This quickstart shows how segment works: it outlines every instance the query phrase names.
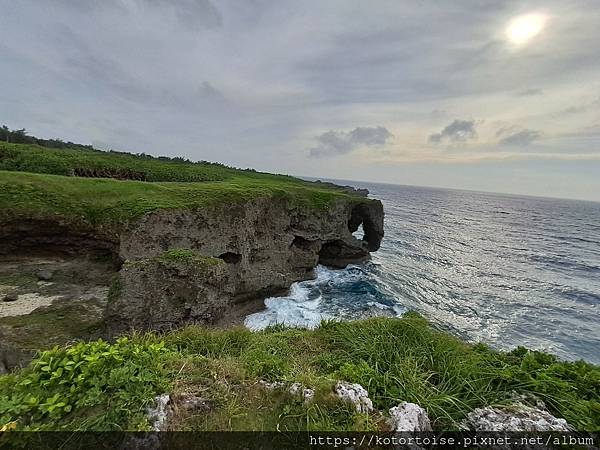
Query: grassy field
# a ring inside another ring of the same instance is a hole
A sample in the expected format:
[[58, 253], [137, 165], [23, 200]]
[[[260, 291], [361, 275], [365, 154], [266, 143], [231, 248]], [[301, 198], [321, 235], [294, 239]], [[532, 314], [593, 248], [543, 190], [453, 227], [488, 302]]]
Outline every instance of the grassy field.
[[[583, 362], [562, 362], [550, 355], [519, 348], [509, 353], [493, 351], [482, 345], [468, 345], [449, 335], [435, 330], [420, 316], [410, 313], [400, 319], [381, 318], [347, 323], [324, 323], [316, 331], [276, 327], [255, 334], [245, 329], [217, 330], [189, 327], [163, 335], [150, 334], [121, 339], [112, 345], [104, 342], [83, 343], [44, 352], [25, 369], [17, 373], [0, 377], [0, 423], [18, 429], [144, 430], [149, 427], [144, 410], [154, 396], [161, 393], [192, 393], [206, 400], [209, 410], [201, 414], [179, 415], [175, 427], [184, 430], [379, 430], [386, 428], [381, 413], [360, 414], [333, 395], [333, 385], [339, 379], [362, 384], [367, 389], [376, 408], [382, 412], [402, 401], [417, 402], [429, 412], [435, 430], [454, 430], [468, 412], [477, 407], [514, 402], [515, 395], [542, 400], [553, 414], [564, 418], [579, 430], [600, 431], [600, 368]], [[267, 390], [260, 384], [259, 380], [299, 382], [316, 390], [315, 400], [309, 403], [283, 389]]]
[[[177, 162], [146, 158], [128, 154], [109, 153], [89, 150], [54, 149], [25, 144], [12, 144], [0, 143], [0, 219], [4, 216], [40, 218], [59, 216], [93, 225], [108, 225], [121, 224], [158, 209], [194, 208], [245, 201], [261, 197], [281, 197], [308, 207], [325, 208], [333, 199], [352, 195], [338, 189], [307, 182], [292, 177], [239, 170], [213, 164]], [[135, 172], [145, 172], [149, 181], [122, 180], [103, 178], [71, 176], [73, 168], [83, 167], [101, 169], [128, 168]], [[352, 196], [358, 201], [366, 201], [362, 197]]]
[[253, 172], [234, 169], [220, 164], [203, 162], [199, 163], [171, 160], [164, 160], [152, 157], [116, 152], [107, 152], [89, 149], [48, 148], [33, 144], [13, 144], [0, 142], [0, 170], [42, 173], [67, 176], [71, 176], [79, 174], [105, 174], [105, 177], [138, 177], [133, 179], [152, 182], [163, 181], [195, 182], [212, 181], [221, 181], [241, 172], [249, 174]]

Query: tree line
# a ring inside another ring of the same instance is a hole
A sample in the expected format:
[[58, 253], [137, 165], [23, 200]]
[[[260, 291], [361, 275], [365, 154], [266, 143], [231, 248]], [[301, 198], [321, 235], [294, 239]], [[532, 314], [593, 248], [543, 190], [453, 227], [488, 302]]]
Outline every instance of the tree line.
[[8, 143], [29, 144], [33, 144], [45, 147], [54, 148], [62, 148], [81, 149], [94, 150], [92, 146], [90, 145], [77, 144], [70, 141], [66, 142], [60, 139], [42, 139], [29, 135], [25, 129], [11, 130], [4, 124], [0, 129], [0, 140]]
[[[14, 143], [19, 144], [33, 144], [48, 148], [83, 150], [94, 151], [94, 152], [118, 154], [126, 156], [133, 156], [139, 158], [170, 162], [190, 164], [209, 165], [218, 166], [226, 168], [234, 168], [224, 164], [206, 161], [192, 161], [186, 158], [181, 157], [155, 156], [144, 153], [130, 153], [111, 149], [107, 151], [96, 149], [91, 145], [78, 144], [70, 141], [66, 142], [58, 138], [52, 139], [43, 139], [32, 136], [27, 133], [26, 129], [11, 130], [4, 124], [0, 129], [0, 142]], [[251, 172], [255, 172], [255, 169], [237, 169]]]

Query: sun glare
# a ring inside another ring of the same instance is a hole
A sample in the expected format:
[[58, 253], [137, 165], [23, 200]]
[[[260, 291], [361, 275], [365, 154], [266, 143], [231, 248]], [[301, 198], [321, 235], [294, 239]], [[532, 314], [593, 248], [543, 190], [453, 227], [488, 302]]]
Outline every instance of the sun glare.
[[522, 15], [513, 19], [509, 24], [506, 30], [506, 36], [511, 43], [518, 45], [523, 45], [529, 41], [538, 34], [540, 33], [544, 26], [547, 18], [542, 14], [533, 13], [531, 14]]

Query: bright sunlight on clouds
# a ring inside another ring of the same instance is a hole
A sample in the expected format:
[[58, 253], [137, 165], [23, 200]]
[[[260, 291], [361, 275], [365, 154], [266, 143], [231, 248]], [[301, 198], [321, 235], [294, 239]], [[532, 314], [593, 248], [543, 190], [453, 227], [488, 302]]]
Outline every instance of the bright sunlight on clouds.
[[543, 14], [536, 13], [532, 13], [519, 16], [513, 19], [509, 24], [506, 30], [506, 35], [510, 42], [517, 45], [521, 45], [525, 44], [542, 31], [548, 18]]

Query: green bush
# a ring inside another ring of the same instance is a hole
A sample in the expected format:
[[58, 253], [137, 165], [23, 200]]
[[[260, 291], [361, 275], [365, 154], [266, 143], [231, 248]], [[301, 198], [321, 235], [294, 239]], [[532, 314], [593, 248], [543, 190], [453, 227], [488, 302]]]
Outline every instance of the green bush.
[[19, 429], [31, 430], [58, 429], [65, 427], [72, 429], [101, 430], [115, 429], [117, 425], [133, 429], [144, 428], [147, 424], [143, 409], [153, 397], [167, 388], [161, 363], [167, 351], [162, 342], [139, 343], [123, 337], [113, 345], [101, 340], [93, 343], [81, 343], [65, 349], [56, 348], [43, 352], [18, 376], [0, 377], [0, 423], [18, 422]]

